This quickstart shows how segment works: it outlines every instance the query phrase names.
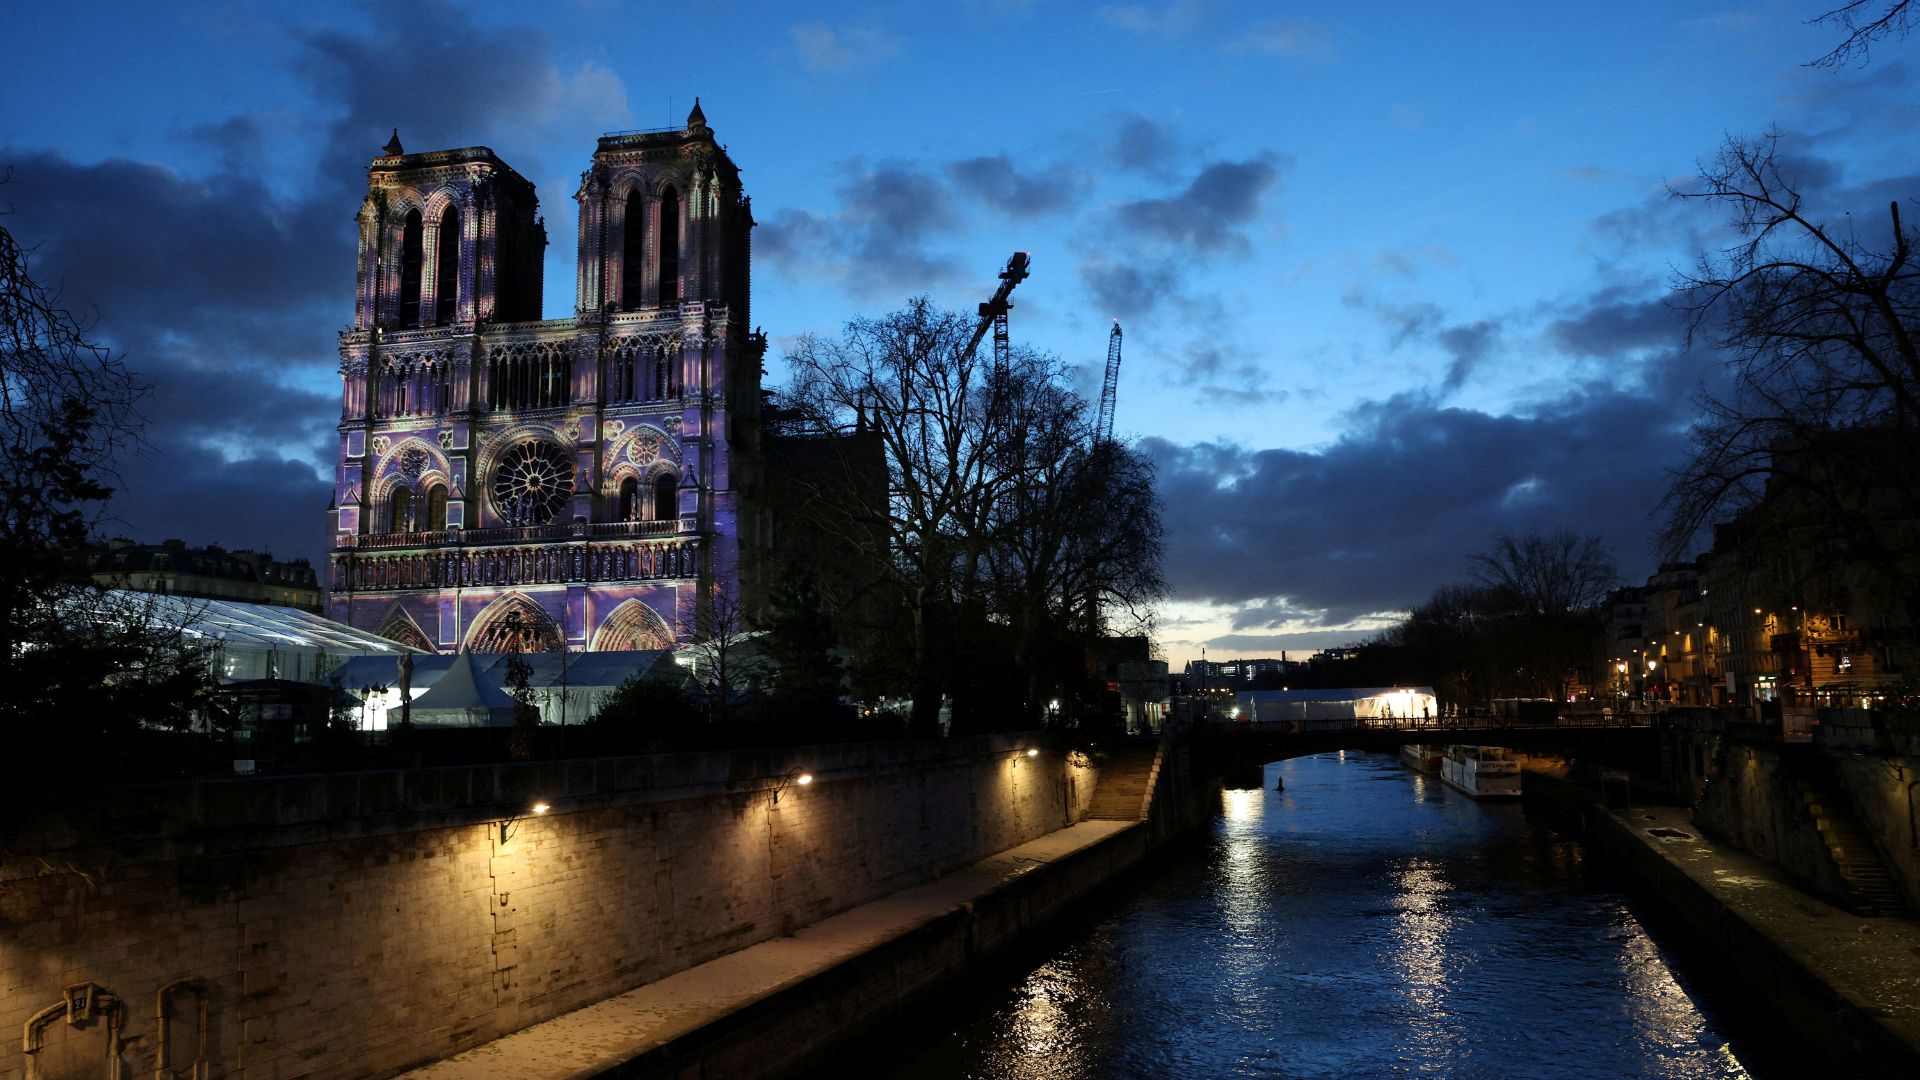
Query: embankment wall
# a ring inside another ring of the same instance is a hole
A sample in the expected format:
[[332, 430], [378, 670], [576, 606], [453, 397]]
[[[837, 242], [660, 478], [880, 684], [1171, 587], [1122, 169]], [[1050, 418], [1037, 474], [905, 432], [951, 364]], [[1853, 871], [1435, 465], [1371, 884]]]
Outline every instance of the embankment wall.
[[1626, 873], [1639, 897], [1654, 901], [1665, 915], [1678, 921], [1687, 934], [1689, 946], [1710, 955], [1724, 978], [1761, 1000], [1771, 1018], [1795, 1046], [1820, 1048], [1817, 1055], [1822, 1064], [1857, 1076], [1914, 1075], [1908, 1070], [1920, 1063], [1913, 1048], [1877, 1021], [1871, 1009], [1860, 1006], [1812, 971], [1780, 943], [1663, 856], [1618, 815], [1591, 805], [1576, 811], [1585, 822], [1584, 839], [1603, 856]]
[[[1082, 812], [1096, 777], [1049, 752], [1029, 758], [1015, 736], [199, 783], [121, 793], [81, 822], [63, 821], [15, 843], [0, 870], [0, 1031], [29, 1031], [30, 1054], [12, 1037], [0, 1052], [0, 1078], [92, 1074], [110, 1055], [136, 1073], [192, 1069], [203, 1048], [209, 1076], [387, 1076], [751, 944], [1060, 828]], [[811, 772], [814, 783], [774, 790], [793, 769]], [[553, 804], [544, 816], [525, 814], [535, 799]]]

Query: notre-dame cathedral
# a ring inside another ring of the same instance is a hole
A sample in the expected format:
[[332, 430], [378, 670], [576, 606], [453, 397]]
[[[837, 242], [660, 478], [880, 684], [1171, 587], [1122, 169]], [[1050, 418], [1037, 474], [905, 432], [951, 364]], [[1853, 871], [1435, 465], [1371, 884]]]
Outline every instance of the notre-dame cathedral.
[[334, 504], [329, 513], [329, 616], [427, 650], [620, 650], [664, 647], [693, 635], [713, 603], [741, 588], [741, 536], [755, 529], [743, 497], [755, 468], [763, 336], [747, 333], [751, 213], [734, 166], [696, 104], [684, 128], [602, 136], [577, 193], [579, 230], [575, 309], [572, 318], [541, 319], [545, 232], [533, 186], [484, 146], [406, 154], [396, 136], [370, 164], [368, 194], [360, 210], [356, 320], [340, 339], [343, 406]]

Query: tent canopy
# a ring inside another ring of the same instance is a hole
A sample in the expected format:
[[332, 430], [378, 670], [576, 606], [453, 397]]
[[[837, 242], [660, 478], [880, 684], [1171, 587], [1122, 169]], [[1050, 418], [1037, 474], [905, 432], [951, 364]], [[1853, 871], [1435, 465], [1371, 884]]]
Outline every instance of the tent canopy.
[[451, 665], [429, 690], [411, 704], [411, 721], [419, 727], [508, 727], [513, 726], [517, 702], [491, 679], [477, 672], [473, 655], [463, 650], [454, 657]]

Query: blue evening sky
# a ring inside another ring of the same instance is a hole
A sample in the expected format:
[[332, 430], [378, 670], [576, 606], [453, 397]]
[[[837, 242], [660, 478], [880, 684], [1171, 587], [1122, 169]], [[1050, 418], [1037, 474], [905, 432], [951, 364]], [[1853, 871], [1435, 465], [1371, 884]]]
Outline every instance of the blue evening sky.
[[1032, 252], [1034, 276], [1015, 293], [1014, 337], [1077, 363], [1094, 391], [1113, 316], [1127, 333], [1117, 426], [1156, 460], [1168, 509], [1170, 582], [1157, 636], [1168, 658], [1278, 654], [1357, 638], [1464, 572], [1464, 557], [1497, 529], [1562, 528], [1603, 534], [1629, 579], [1652, 569], [1650, 513], [1683, 446], [1689, 394], [1716, 371], [1711, 354], [1681, 351], [1681, 327], [1661, 301], [1670, 273], [1719, 240], [1717, 211], [1667, 197], [1729, 135], [1780, 129], [1811, 190], [1863, 220], [1919, 193], [1912, 41], [1884, 42], [1864, 67], [1808, 68], [1836, 33], [1806, 24], [1823, 2], [1592, 5], [1244, 3], [643, 4], [582, 0], [569, 4], [17, 4], [7, 13], [10, 64], [0, 72], [0, 167], [11, 167], [6, 225], [155, 384], [147, 457], [124, 469], [121, 531], [319, 556], [337, 405], [335, 333], [351, 317], [353, 222], [366, 163], [395, 126], [409, 151], [484, 143], [538, 185], [549, 230], [546, 314], [571, 313], [577, 179], [602, 131], [681, 124], [694, 97], [742, 170], [756, 213], [754, 316], [779, 345], [897, 305], [916, 291], [970, 311], [1012, 250]]

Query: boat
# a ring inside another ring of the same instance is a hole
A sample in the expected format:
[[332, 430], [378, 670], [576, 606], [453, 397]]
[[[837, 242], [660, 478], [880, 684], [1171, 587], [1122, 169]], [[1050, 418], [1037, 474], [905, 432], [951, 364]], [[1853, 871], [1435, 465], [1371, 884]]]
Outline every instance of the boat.
[[1400, 747], [1400, 756], [1402, 763], [1422, 773], [1434, 773], [1439, 771], [1443, 754], [1443, 747], [1434, 744], [1408, 743]]
[[1502, 747], [1463, 745], [1447, 746], [1441, 765], [1441, 776], [1447, 783], [1476, 798], [1495, 798], [1518, 797], [1522, 794], [1520, 766], [1512, 751]]

